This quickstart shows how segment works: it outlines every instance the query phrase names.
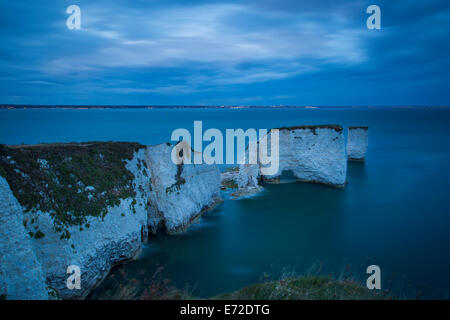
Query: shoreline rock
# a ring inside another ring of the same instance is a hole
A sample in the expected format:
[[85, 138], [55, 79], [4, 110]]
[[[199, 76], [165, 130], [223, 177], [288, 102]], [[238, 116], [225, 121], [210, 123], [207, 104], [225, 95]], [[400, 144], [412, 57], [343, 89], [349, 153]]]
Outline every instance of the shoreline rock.
[[368, 126], [354, 126], [348, 128], [347, 143], [347, 156], [349, 161], [358, 161], [363, 162], [365, 161], [368, 144]]
[[175, 164], [170, 160], [173, 145], [164, 144], [153, 146], [149, 146], [146, 151], [152, 187], [149, 202], [149, 219], [152, 233], [155, 233], [159, 227], [163, 227], [168, 234], [178, 233], [188, 227], [196, 217], [209, 208], [222, 201], [220, 194], [220, 172], [217, 165], [197, 164]]
[[[284, 172], [291, 172], [294, 178], [298, 181], [323, 184], [329, 186], [340, 188], [346, 186], [347, 159], [345, 145], [345, 140], [342, 127], [338, 125], [319, 125], [315, 126], [299, 126], [278, 128], [279, 132], [279, 167], [276, 173], [269, 175], [264, 175], [262, 168], [264, 167], [259, 164], [242, 164], [239, 168], [239, 172], [234, 175], [239, 188], [235, 195], [236, 199], [252, 195], [261, 190], [260, 182], [273, 183], [277, 183]], [[270, 152], [272, 130], [268, 133], [267, 140], [268, 152]], [[248, 152], [248, 148], [246, 158], [249, 159]]]

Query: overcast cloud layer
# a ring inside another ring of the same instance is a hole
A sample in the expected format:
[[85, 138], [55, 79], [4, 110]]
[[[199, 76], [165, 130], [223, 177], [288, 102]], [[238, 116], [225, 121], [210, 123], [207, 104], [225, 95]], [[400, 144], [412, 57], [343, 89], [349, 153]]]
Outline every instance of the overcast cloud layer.
[[[0, 2], [0, 103], [40, 104], [219, 105], [225, 104], [274, 105], [450, 105], [450, 56], [450, 2], [445, 0], [309, 1], [264, 0], [254, 1], [94, 1], [90, 0], [64, 1], [23, 0]], [[380, 5], [382, 15], [382, 30], [366, 29], [366, 8], [371, 4]], [[65, 9], [73, 3], [81, 7], [81, 30], [67, 30]]]

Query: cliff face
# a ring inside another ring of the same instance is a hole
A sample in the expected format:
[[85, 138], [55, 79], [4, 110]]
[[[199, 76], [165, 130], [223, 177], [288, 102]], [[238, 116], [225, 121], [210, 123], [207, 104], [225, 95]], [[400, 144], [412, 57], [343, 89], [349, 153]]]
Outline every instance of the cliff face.
[[368, 127], [359, 126], [359, 127], [348, 127], [347, 148], [347, 152], [348, 160], [353, 161], [365, 161], [366, 153], [368, 145]]
[[[83, 144], [35, 146], [19, 148], [2, 147], [0, 151], [0, 169], [10, 182], [13, 193], [5, 182], [0, 191], [0, 196], [10, 198], [2, 203], [3, 209], [0, 217], [11, 222], [2, 224], [0, 255], [7, 257], [9, 263], [2, 263], [2, 272], [0, 276], [0, 293], [19, 299], [46, 298], [41, 289], [48, 286], [56, 296], [65, 299], [83, 298], [107, 275], [112, 266], [135, 256], [140, 250], [143, 242], [147, 237], [149, 227], [154, 228], [156, 218], [169, 233], [184, 230], [197, 215], [220, 199], [219, 194], [220, 175], [217, 166], [176, 166], [170, 159], [171, 146], [166, 144], [152, 147], [122, 143], [88, 143]], [[81, 289], [68, 290], [67, 285], [67, 268], [71, 265], [79, 266], [81, 273]], [[30, 275], [21, 281], [16, 264], [33, 265]], [[18, 234], [13, 242], [5, 242], [9, 233]], [[32, 292], [18, 291], [30, 287]], [[8, 288], [15, 285], [17, 293]], [[40, 278], [34, 275], [42, 269]], [[24, 251], [28, 260], [24, 260]]]
[[203, 211], [213, 207], [221, 201], [220, 192], [220, 171], [216, 165], [198, 164], [181, 164], [177, 165], [170, 161], [166, 161], [171, 158], [172, 145], [164, 144], [148, 147], [147, 151], [149, 167], [151, 172], [152, 190], [149, 203], [149, 222], [152, 232], [156, 232], [159, 227], [165, 228], [168, 233], [176, 233], [185, 230], [188, 225]]
[[320, 183], [333, 186], [344, 186], [346, 182], [346, 171], [347, 167], [345, 153], [345, 139], [342, 131], [342, 127], [335, 125], [326, 125], [322, 126], [308, 126], [285, 128], [279, 128], [279, 167], [278, 172], [270, 176], [263, 176], [264, 179], [272, 179], [277, 178], [281, 175], [283, 171], [292, 171], [294, 177], [302, 181]]
[[[301, 181], [319, 183], [339, 187], [345, 186], [346, 178], [347, 162], [345, 150], [345, 139], [342, 131], [342, 127], [335, 125], [323, 125], [321, 126], [304, 126], [284, 128], [279, 128], [279, 161], [278, 170], [272, 174], [264, 174], [263, 170], [264, 166], [260, 164], [246, 164], [240, 165], [239, 172], [235, 174], [235, 180], [239, 187], [239, 191], [234, 194], [238, 197], [247, 195], [259, 190], [258, 184], [258, 180], [273, 182], [277, 182], [282, 174], [287, 171], [291, 171], [295, 178]], [[268, 133], [267, 143], [269, 155], [271, 151], [271, 142], [273, 131]]]
[[22, 209], [10, 189], [8, 184], [4, 178], [0, 177], [0, 262], [0, 293], [4, 298], [13, 299], [47, 299], [48, 296], [41, 265], [37, 259], [29, 237], [26, 232], [23, 223], [23, 218]]

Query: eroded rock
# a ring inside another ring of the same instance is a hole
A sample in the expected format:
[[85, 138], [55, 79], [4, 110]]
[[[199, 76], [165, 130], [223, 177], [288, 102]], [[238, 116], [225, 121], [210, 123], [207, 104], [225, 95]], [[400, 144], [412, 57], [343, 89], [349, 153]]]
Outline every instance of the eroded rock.
[[348, 128], [347, 145], [347, 156], [349, 161], [365, 161], [368, 144], [368, 126], [357, 126]]

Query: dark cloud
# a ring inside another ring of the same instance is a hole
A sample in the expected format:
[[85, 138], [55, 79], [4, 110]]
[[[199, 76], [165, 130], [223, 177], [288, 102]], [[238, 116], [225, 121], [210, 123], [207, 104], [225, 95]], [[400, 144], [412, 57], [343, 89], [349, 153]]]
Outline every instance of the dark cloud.
[[[420, 1], [416, 0], [295, 1], [281, 0], [209, 1], [137, 1], [76, 0], [82, 10], [82, 30], [73, 31], [66, 28], [66, 9], [73, 1], [18, 0], [0, 2], [0, 103], [69, 104], [297, 104], [331, 105], [449, 104], [450, 44], [450, 2], [445, 0]], [[380, 5], [382, 12], [382, 30], [368, 30], [365, 25], [367, 15], [365, 10], [370, 3]]]

